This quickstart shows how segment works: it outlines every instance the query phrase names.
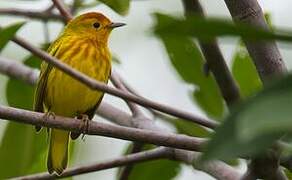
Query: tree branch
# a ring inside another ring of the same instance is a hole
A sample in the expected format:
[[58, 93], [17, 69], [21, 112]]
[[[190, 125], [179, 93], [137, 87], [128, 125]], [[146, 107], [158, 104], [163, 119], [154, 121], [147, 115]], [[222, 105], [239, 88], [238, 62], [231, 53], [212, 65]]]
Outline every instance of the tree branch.
[[[165, 133], [157, 132], [149, 130], [145, 130], [120, 126], [112, 125], [99, 122], [89, 121], [88, 124], [88, 128], [85, 133], [91, 135], [96, 135], [110, 137], [127, 140], [141, 142], [149, 143], [157, 145], [166, 146], [184, 149], [196, 151], [200, 151], [202, 143], [205, 142], [203, 139], [182, 135], [171, 133]], [[44, 120], [44, 114], [10, 107], [7, 107], [0, 105], [0, 118], [7, 119], [18, 122], [23, 123], [60, 129], [71, 131], [78, 133], [84, 133], [84, 128], [79, 128], [84, 126], [84, 123], [82, 121], [71, 118], [56, 116], [53, 118]]]
[[[268, 83], [270, 81], [269, 77], [273, 76], [282, 76], [286, 72], [286, 68], [281, 56], [278, 48], [275, 41], [272, 40], [268, 41], [253, 42], [244, 40], [248, 51], [253, 60], [255, 64], [259, 74], [264, 83]], [[268, 31], [269, 29], [264, 17], [264, 15], [260, 6], [256, 0], [224, 0], [234, 20], [239, 22], [258, 27], [264, 29]]]
[[66, 9], [62, 1], [58, 0], [52, 0], [55, 5], [60, 12], [61, 14], [66, 20], [68, 22], [73, 18], [72, 14]]
[[[121, 80], [116, 72], [112, 70], [111, 75], [111, 81], [115, 87], [125, 92], [126, 92], [130, 93], [129, 92], [125, 86], [124, 85], [122, 81], [121, 83]], [[143, 116], [143, 113], [142, 112], [137, 105], [137, 104], [127, 101], [125, 101], [130, 109], [134, 117], [137, 116]]]
[[[128, 180], [129, 177], [134, 167], [134, 164], [127, 164], [126, 166], [122, 168], [119, 174], [118, 179], [121, 180]], [[145, 143], [133, 142], [132, 145], [132, 147], [129, 153], [126, 154], [131, 154], [141, 152], [143, 150], [144, 144]], [[171, 152], [171, 149], [167, 149], [170, 150]], [[171, 154], [172, 153], [168, 154], [171, 155]]]
[[233, 169], [234, 168], [228, 165], [223, 162], [216, 160], [208, 162], [207, 162], [203, 164], [199, 161], [201, 153], [195, 152], [193, 152], [185, 153], [185, 150], [175, 149], [174, 152], [174, 160], [182, 161], [193, 166], [195, 169], [207, 172], [212, 176], [219, 180], [239, 180], [241, 176], [241, 174]]
[[[153, 120], [146, 118], [138, 117], [140, 118], [132, 118], [132, 116], [109, 104], [102, 102], [97, 110], [97, 114], [108, 120], [112, 121], [112, 122], [123, 126], [139, 128], [143, 129], [147, 129], [155, 131], [166, 131], [162, 129], [155, 125]], [[226, 176], [226, 180], [233, 180], [239, 178], [240, 174], [231, 167], [223, 163], [224, 166], [221, 167], [221, 171], [213, 170], [210, 165], [215, 165], [222, 166], [216, 162], [212, 162], [211, 164], [204, 166], [201, 170], [217, 178], [221, 177], [221, 174], [226, 174], [230, 176]], [[172, 155], [173, 159], [181, 160], [187, 164], [191, 164], [195, 160], [197, 156], [194, 156], [193, 152], [188, 151], [184, 150], [174, 149], [172, 150], [173, 154]], [[15, 63], [14, 67], [18, 69], [20, 73], [12, 75], [15, 77], [19, 76], [18, 80], [19, 79], [25, 79], [24, 71], [24, 65], [19, 63], [17, 64]], [[0, 68], [3, 64], [5, 67], [5, 62], [0, 61]], [[37, 80], [37, 75], [34, 79]], [[15, 70], [11, 72], [16, 72]], [[21, 71], [23, 73], [21, 76]], [[9, 60], [12, 61], [14, 60]]]
[[146, 161], [164, 158], [166, 158], [171, 155], [169, 149], [165, 148], [157, 148], [155, 149], [146, 151], [125, 156], [111, 160], [100, 163], [97, 163], [89, 165], [81, 166], [73, 168], [66, 169], [60, 176], [55, 175], [57, 174], [53, 174], [43, 173], [25, 176], [15, 178], [15, 179], [19, 179], [26, 180], [24, 179], [35, 180], [42, 180], [60, 178], [69, 177], [97, 171], [113, 168], [130, 164], [138, 163]]
[[[222, 95], [226, 102], [228, 106], [230, 106], [234, 103], [239, 101], [240, 100], [240, 96], [239, 89], [230, 72], [228, 68], [224, 58], [217, 43], [217, 42], [216, 38], [214, 41], [207, 43], [200, 41], [199, 42], [201, 49], [206, 60], [208, 66], [211, 70], [220, 89]], [[204, 12], [199, 1], [197, 0], [183, 0], [184, 10], [185, 8], [185, 14], [186, 16], [193, 15], [198, 15], [202, 17], [205, 17]]]
[[[111, 82], [113, 83], [115, 87], [120, 89], [123, 91], [128, 92], [128, 90], [124, 85], [118, 74], [114, 71], [112, 69], [111, 76]], [[128, 101], [125, 101], [130, 109], [132, 113], [133, 118], [135, 118], [139, 117], [143, 118], [145, 117], [143, 112], [139, 109], [138, 105]], [[127, 180], [134, 166], [133, 164], [128, 164], [130, 165], [126, 165], [123, 169], [122, 167], [120, 175], [119, 179], [122, 180]], [[133, 142], [132, 145], [133, 146], [131, 150], [128, 154], [136, 153], [142, 151], [144, 143], [137, 142]]]
[[5, 58], [0, 56], [0, 71], [1, 73], [6, 74], [11, 77], [19, 79], [29, 84], [30, 85], [34, 85], [37, 80], [39, 74], [37, 70], [34, 70], [16, 61]]
[[17, 16], [21, 16], [28, 17], [34, 19], [39, 19], [44, 21], [47, 20], [53, 20], [65, 22], [66, 21], [64, 17], [57, 14], [46, 12], [48, 11], [38, 12], [27, 10], [25, 10], [13, 8], [8, 8], [2, 9], [1, 7], [0, 12], [0, 14], [6, 15]]

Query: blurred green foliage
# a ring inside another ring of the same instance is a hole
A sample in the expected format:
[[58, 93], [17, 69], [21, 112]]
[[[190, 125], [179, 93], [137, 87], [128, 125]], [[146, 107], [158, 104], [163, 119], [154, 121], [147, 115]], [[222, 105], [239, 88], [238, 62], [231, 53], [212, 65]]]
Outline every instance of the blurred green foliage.
[[[42, 131], [38, 134], [36, 134], [34, 127], [30, 125], [25, 125], [13, 122], [8, 122], [0, 148], [0, 162], [8, 162], [6, 163], [0, 163], [0, 169], [3, 170], [0, 174], [0, 179], [5, 178], [22, 175], [34, 172], [44, 171], [46, 166], [45, 165], [46, 157], [44, 152], [46, 151], [48, 140], [45, 131]], [[8, 80], [6, 88], [6, 95], [7, 101], [10, 106], [26, 109], [32, 110], [34, 88], [27, 84], [21, 81], [12, 78]], [[28, 58], [24, 60], [24, 64], [25, 64], [33, 68], [38, 68], [41, 61], [37, 58], [33, 56], [29, 56]]]
[[282, 30], [275, 31], [275, 33], [271, 32], [258, 28], [244, 24], [238, 23], [234, 24], [234, 23], [228, 20], [224, 19], [209, 18], [205, 19], [198, 16], [192, 15], [194, 16], [188, 16], [186, 19], [178, 18], [159, 13], [155, 13], [155, 18], [162, 22], [155, 27], [155, 34], [162, 34], [171, 36], [175, 37], [182, 36], [189, 36], [198, 38], [204, 41], [209, 41], [219, 36], [235, 36], [235, 37], [239, 36], [244, 39], [253, 41], [260, 40], [269, 40], [274, 39], [291, 42], [292, 40], [291, 32]]
[[243, 97], [248, 97], [254, 94], [260, 90], [262, 89], [262, 83], [257, 72], [256, 68], [245, 47], [242, 42], [239, 42], [234, 55], [233, 60], [232, 69], [232, 73], [239, 86], [241, 93]]
[[[178, 161], [174, 161], [163, 159], [158, 159], [160, 160], [155, 160], [139, 163], [134, 166], [129, 176], [129, 180], [170, 180], [175, 178], [179, 173], [181, 169], [181, 165]], [[155, 146], [153, 145], [147, 144], [143, 146], [143, 151], [148, 150], [155, 148]], [[127, 146], [125, 154], [128, 154], [132, 148], [133, 144], [129, 144], [131, 145]], [[118, 174], [122, 172], [120, 167]]]
[[290, 106], [292, 101], [292, 75], [289, 75], [280, 80], [276, 81], [255, 96], [246, 100], [243, 104], [238, 106], [227, 118], [224, 124], [217, 130], [215, 135], [207, 146], [206, 158], [229, 158], [238, 155], [253, 155], [260, 152], [272, 144], [276, 139], [280, 137], [285, 133], [291, 134], [290, 133], [292, 129], [291, 120], [292, 115]]
[[209, 137], [211, 133], [206, 129], [199, 125], [195, 124], [192, 122], [187, 121], [180, 119], [176, 119], [168, 118], [168, 120], [167, 121], [174, 125], [177, 131], [177, 133], [184, 134], [191, 136], [198, 137]]
[[[204, 60], [202, 55], [200, 51], [194, 41], [190, 38], [186, 36], [182, 36], [178, 35], [174, 36], [162, 33], [157, 34], [162, 41], [164, 45], [169, 56], [169, 58], [173, 66], [182, 79], [193, 87], [192, 93], [194, 100], [208, 115], [217, 119], [222, 118], [224, 111], [224, 106], [223, 99], [220, 94], [218, 87], [214, 79], [212, 74], [207, 75], [203, 72]], [[163, 27], [168, 23], [164, 21], [164, 19], [159, 16], [155, 16], [157, 22], [155, 28], [159, 27]]]
[[130, 5], [130, 0], [97, 0], [105, 4], [121, 15], [126, 15], [128, 13]]
[[0, 53], [1, 51], [7, 44], [10, 40], [12, 38], [13, 38], [16, 33], [24, 24], [22, 21], [21, 23], [19, 23], [13, 24], [9, 26], [4, 28], [0, 28]]

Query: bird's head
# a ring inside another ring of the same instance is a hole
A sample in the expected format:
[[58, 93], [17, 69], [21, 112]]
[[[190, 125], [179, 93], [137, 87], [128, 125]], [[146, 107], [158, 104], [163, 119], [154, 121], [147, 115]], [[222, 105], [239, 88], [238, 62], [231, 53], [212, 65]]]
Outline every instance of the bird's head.
[[120, 27], [126, 25], [123, 23], [119, 23], [111, 22], [107, 17], [100, 13], [94, 12], [89, 12], [91, 13], [86, 13], [79, 16], [70, 21], [65, 28], [65, 32], [66, 34], [75, 35], [82, 37], [90, 38], [94, 39], [98, 41], [102, 41], [106, 42], [108, 39], [110, 32], [115, 28]]

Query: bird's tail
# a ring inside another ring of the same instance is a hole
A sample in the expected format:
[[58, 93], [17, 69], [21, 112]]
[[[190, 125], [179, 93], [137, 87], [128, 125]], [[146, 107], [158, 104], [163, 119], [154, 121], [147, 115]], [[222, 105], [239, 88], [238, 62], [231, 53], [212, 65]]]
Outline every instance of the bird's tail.
[[69, 132], [67, 131], [60, 130], [56, 129], [52, 129], [51, 132], [50, 142], [48, 156], [47, 162], [47, 166], [49, 173], [51, 173], [55, 172], [59, 175], [61, 174], [66, 167], [67, 166], [68, 156], [68, 148], [69, 136]]

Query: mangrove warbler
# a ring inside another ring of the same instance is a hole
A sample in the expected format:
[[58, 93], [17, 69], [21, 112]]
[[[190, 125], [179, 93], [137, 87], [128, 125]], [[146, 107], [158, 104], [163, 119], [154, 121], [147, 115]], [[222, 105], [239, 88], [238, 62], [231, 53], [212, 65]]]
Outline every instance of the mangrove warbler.
[[[125, 25], [122, 23], [113, 23], [106, 17], [99, 13], [92, 12], [81, 15], [70, 21], [66, 26], [64, 30], [56, 41], [49, 47], [48, 52], [73, 68], [101, 82], [107, 83], [111, 70], [111, 55], [108, 48], [108, 37], [113, 28]], [[49, 64], [43, 62], [41, 66], [41, 71], [35, 94], [34, 110], [40, 112], [44, 112], [48, 115], [57, 115], [69, 117], [85, 117], [91, 120], [103, 96], [102, 92], [92, 90], [85, 85], [81, 83]], [[50, 132], [50, 139], [47, 163], [48, 171], [51, 173], [55, 172], [60, 175], [67, 166], [69, 136], [70, 132], [53, 128]], [[71, 133], [71, 137], [74, 139], [78, 137], [78, 134]], [[36, 127], [38, 131], [41, 127]]]

